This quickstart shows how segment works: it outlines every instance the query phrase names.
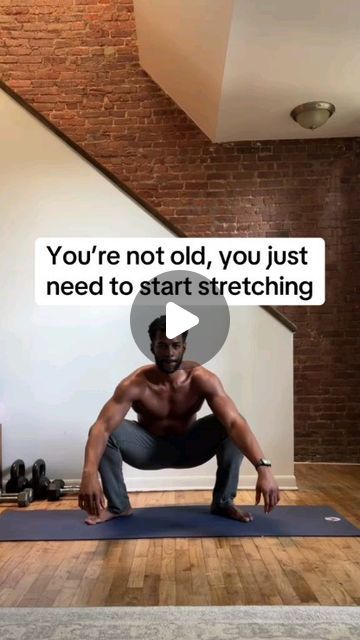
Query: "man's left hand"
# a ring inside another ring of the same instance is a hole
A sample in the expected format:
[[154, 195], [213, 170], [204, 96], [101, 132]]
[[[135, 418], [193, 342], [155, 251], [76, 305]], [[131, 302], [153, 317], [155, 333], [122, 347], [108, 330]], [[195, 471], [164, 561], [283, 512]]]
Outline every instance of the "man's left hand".
[[278, 485], [270, 469], [265, 467], [259, 469], [259, 473], [257, 482], [256, 487], [256, 500], [255, 504], [257, 505], [261, 498], [262, 493], [264, 497], [264, 510], [266, 514], [272, 511], [272, 510], [280, 500], [280, 490]]

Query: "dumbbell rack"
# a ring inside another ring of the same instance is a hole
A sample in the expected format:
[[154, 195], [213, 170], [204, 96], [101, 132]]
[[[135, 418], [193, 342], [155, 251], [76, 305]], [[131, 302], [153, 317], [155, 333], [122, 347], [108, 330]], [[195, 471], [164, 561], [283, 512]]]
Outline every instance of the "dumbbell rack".
[[[33, 489], [28, 488], [18, 494], [14, 493], [3, 493], [3, 477], [2, 454], [2, 426], [0, 422], [0, 507], [1, 509], [1, 504], [12, 503], [18, 503], [19, 506], [27, 506], [28, 503], [32, 501], [35, 496], [33, 496]], [[63, 483], [58, 497], [49, 497], [48, 500], [58, 500], [62, 497], [75, 497], [79, 494], [80, 485], [67, 485], [62, 481], [55, 481], [57, 480], [49, 482], [51, 486], [55, 482], [61, 482]], [[45, 465], [44, 461], [39, 459], [37, 462], [42, 462], [44, 466], [44, 472], [45, 470]], [[1, 502], [2, 497], [4, 502]]]
[[0, 422], [0, 504], [13, 504], [17, 503], [18, 507], [25, 507], [29, 505], [33, 500], [33, 493], [32, 489], [27, 488], [22, 491], [18, 493], [3, 493], [3, 480], [2, 457], [2, 426]]

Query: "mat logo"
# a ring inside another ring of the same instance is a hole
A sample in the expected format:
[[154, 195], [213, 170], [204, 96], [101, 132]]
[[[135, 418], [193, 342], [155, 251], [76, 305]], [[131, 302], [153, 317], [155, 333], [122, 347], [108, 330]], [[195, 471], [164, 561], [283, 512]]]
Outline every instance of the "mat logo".
[[341, 518], [337, 517], [325, 517], [324, 519], [328, 521], [335, 522], [337, 522], [341, 520]]

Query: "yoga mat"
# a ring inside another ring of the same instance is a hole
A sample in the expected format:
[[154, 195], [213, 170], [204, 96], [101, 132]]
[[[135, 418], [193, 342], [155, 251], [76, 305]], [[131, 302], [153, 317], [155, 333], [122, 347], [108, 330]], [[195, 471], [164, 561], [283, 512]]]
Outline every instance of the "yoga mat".
[[69, 510], [7, 510], [0, 518], [0, 541], [59, 540], [82, 540], [193, 537], [251, 537], [272, 536], [276, 537], [291, 536], [360, 536], [360, 530], [331, 508], [326, 506], [278, 506], [269, 514], [265, 514], [262, 506], [242, 506], [243, 511], [250, 510], [255, 520], [249, 523], [243, 523], [210, 513], [208, 505], [184, 505], [141, 508], [134, 509], [133, 515], [120, 517], [99, 525], [88, 525], [83, 521], [87, 514], [79, 509]]

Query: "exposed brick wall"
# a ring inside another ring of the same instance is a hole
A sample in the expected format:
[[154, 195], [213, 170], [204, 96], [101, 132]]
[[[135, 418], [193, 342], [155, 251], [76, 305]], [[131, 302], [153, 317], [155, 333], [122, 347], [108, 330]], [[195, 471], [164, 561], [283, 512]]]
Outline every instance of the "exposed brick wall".
[[323, 236], [327, 244], [327, 302], [321, 307], [289, 307], [280, 309], [299, 326], [295, 341], [295, 460], [360, 462], [360, 432], [359, 263], [360, 143], [357, 139], [299, 140], [211, 144], [203, 133], [190, 121], [139, 67], [132, 2], [124, 0], [0, 0], [0, 62], [4, 81], [105, 166], [189, 235], [273, 236], [278, 234], [293, 236]]

